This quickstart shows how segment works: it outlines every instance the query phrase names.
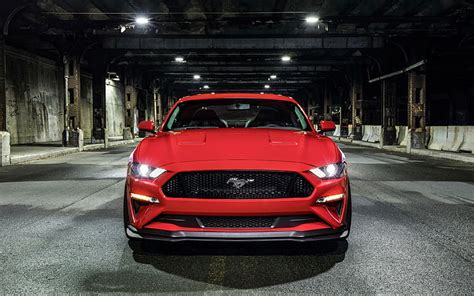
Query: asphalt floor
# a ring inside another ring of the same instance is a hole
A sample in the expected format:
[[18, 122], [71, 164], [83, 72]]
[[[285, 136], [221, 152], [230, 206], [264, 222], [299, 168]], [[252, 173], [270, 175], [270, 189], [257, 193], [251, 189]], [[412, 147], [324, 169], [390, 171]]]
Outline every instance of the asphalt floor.
[[224, 243], [130, 244], [124, 235], [122, 220], [122, 202], [126, 164], [133, 145], [112, 148], [108, 150], [82, 152], [24, 164], [0, 168], [0, 294], [104, 293], [257, 294], [425, 294], [474, 295], [474, 167], [470, 164], [453, 161], [445, 161], [381, 151], [373, 148], [340, 144], [348, 159], [353, 199], [353, 221], [351, 235], [346, 243]]

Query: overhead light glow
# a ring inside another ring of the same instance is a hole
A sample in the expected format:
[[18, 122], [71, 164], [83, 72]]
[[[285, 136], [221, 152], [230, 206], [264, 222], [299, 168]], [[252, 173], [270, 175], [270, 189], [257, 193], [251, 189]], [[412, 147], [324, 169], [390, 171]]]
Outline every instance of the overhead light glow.
[[196, 74], [192, 77], [196, 80], [198, 80], [202, 77], [200, 75]]
[[319, 18], [315, 16], [309, 16], [305, 18], [306, 23], [311, 24], [315, 24], [319, 22]]
[[291, 61], [291, 57], [287, 55], [283, 55], [285, 56], [282, 56], [281, 60], [284, 62], [288, 62]]
[[265, 89], [269, 89], [270, 87], [271, 86], [267, 84], [265, 85], [264, 86]]
[[203, 88], [205, 89], [209, 89], [209, 85], [204, 85]]
[[270, 79], [274, 80], [275, 79], [277, 78], [277, 75], [270, 75]]
[[139, 25], [145, 25], [149, 23], [149, 19], [145, 17], [141, 16], [139, 18], [138, 16], [135, 20], [135, 23]]
[[184, 63], [185, 62], [184, 57], [180, 56], [176, 56], [178, 57], [175, 57], [175, 62], [182, 63]]

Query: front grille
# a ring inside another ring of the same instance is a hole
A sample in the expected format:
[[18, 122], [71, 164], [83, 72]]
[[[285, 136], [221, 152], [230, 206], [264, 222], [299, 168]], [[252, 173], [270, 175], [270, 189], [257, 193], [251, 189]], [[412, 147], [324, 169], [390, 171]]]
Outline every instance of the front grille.
[[208, 216], [204, 217], [198, 217], [198, 218], [202, 225], [202, 227], [209, 228], [268, 228], [272, 227], [275, 222], [276, 217], [237, 217], [227, 216], [229, 217], [221, 216]]
[[228, 199], [266, 199], [277, 198], [306, 197], [310, 195], [314, 188], [307, 180], [297, 173], [285, 172], [257, 171], [202, 171], [200, 172], [185, 172], [179, 173], [174, 176], [164, 185], [162, 189], [165, 195], [169, 197], [201, 198]]

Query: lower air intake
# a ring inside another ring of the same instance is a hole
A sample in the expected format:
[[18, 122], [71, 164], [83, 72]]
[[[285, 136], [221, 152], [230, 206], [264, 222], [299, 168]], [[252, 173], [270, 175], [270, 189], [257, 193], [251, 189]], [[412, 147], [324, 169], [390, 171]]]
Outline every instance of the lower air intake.
[[273, 226], [275, 222], [276, 217], [237, 217], [209, 216], [204, 217], [200, 217], [198, 218], [201, 223], [203, 227], [208, 228], [269, 228]]

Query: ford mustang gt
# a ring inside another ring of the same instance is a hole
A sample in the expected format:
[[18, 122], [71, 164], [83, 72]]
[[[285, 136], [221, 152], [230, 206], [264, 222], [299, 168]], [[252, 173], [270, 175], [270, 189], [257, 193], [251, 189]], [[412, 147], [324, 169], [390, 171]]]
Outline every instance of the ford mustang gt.
[[276, 241], [281, 240], [308, 241], [346, 238], [349, 234], [351, 222], [351, 196], [344, 155], [335, 143], [323, 133], [336, 129], [333, 121], [321, 121], [317, 131], [298, 103], [290, 97], [267, 94], [227, 93], [223, 94], [205, 94], [185, 97], [177, 101], [161, 125], [155, 130], [154, 122], [144, 121], [139, 124], [139, 130], [153, 133], [141, 141], [130, 157], [124, 197], [124, 223], [126, 235], [130, 239], [173, 241], [197, 240], [206, 241]]

